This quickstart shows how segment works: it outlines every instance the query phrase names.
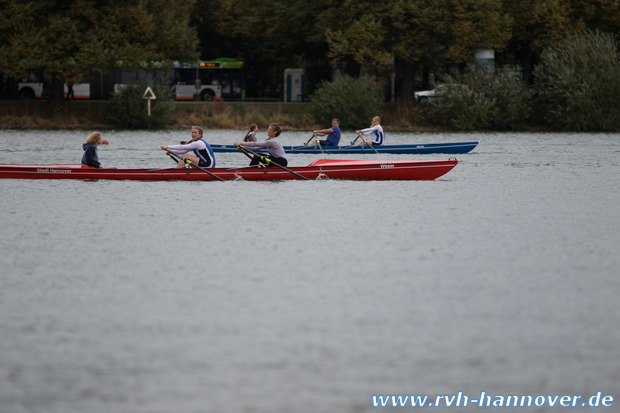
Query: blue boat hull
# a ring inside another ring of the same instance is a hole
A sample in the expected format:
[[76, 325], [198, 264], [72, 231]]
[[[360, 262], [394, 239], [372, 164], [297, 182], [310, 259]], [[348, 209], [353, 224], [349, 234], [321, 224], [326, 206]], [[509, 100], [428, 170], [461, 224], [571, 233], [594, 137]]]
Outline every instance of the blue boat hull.
[[[461, 154], [470, 152], [479, 144], [477, 140], [472, 142], [439, 143], [423, 144], [383, 145], [370, 147], [357, 145], [330, 147], [306, 146], [302, 145], [298, 146], [283, 146], [286, 154], [350, 154], [373, 153], [377, 152], [382, 153], [405, 154], [427, 154], [434, 153]], [[214, 152], [236, 152], [238, 149], [233, 145], [224, 145], [210, 144]]]

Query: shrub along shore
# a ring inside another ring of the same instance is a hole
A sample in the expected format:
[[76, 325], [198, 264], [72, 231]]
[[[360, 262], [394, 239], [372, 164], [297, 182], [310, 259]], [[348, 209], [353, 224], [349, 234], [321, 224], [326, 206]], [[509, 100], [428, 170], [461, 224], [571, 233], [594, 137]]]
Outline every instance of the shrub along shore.
[[[331, 119], [315, 119], [310, 109], [311, 103], [257, 102], [175, 102], [171, 118], [166, 129], [187, 129], [194, 125], [199, 125], [211, 129], [234, 129], [245, 130], [252, 122], [264, 127], [273, 122], [279, 123], [286, 130], [309, 130], [326, 127], [331, 124]], [[96, 101], [84, 100], [66, 101], [59, 105], [50, 104], [44, 101], [2, 100], [0, 104], [0, 129], [77, 129], [100, 130], [120, 128], [109, 119], [109, 109], [110, 101]], [[386, 104], [381, 111], [382, 125], [388, 130], [421, 131], [436, 131], [444, 129], [423, 122], [422, 108], [410, 102], [397, 104]], [[359, 125], [360, 129], [371, 124], [368, 118], [368, 125]], [[342, 117], [335, 113], [333, 117]]]

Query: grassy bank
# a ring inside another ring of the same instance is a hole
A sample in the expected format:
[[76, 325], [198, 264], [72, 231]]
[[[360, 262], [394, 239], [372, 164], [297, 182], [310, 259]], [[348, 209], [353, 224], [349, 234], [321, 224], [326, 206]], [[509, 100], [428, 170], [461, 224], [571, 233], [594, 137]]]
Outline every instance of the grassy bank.
[[[331, 119], [314, 119], [310, 109], [310, 103], [258, 102], [176, 102], [169, 129], [186, 129], [196, 124], [212, 129], [246, 129], [252, 122], [264, 127], [272, 122], [278, 123], [285, 129], [308, 130], [330, 126]], [[115, 125], [110, 122], [107, 117], [109, 101], [70, 101], [56, 107], [43, 101], [6, 101], [0, 101], [0, 129], [114, 129]], [[382, 125], [388, 130], [439, 130], [421, 122], [422, 117], [412, 104], [388, 104], [383, 108]], [[360, 124], [359, 128], [369, 126]]]

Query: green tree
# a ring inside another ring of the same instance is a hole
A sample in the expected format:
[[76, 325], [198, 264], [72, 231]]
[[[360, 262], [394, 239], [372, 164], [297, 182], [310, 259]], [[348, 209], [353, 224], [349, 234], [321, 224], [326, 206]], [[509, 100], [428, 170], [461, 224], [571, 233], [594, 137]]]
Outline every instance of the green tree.
[[503, 6], [505, 11], [509, 13], [514, 22], [510, 39], [509, 50], [518, 60], [523, 70], [523, 76], [526, 83], [530, 83], [534, 63], [544, 48], [556, 42], [563, 37], [566, 32], [574, 33], [583, 29], [583, 25], [576, 22], [571, 18], [571, 8], [566, 0], [503, 0]]
[[452, 63], [465, 63], [473, 61], [473, 48], [477, 45], [483, 45], [496, 51], [500, 51], [504, 49], [510, 38], [510, 32], [512, 25], [512, 19], [502, 9], [502, 0], [450, 0], [447, 2], [449, 21], [449, 40], [447, 56]]
[[120, 66], [129, 69], [143, 68], [154, 62], [161, 64], [176, 60], [192, 60], [196, 58], [197, 41], [194, 29], [189, 26], [190, 11], [195, 0], [179, 0], [174, 2], [167, 0], [112, 0], [108, 1], [84, 0], [55, 1], [51, 0], [1, 0], [0, 9], [0, 66], [4, 72], [13, 77], [22, 77], [28, 68], [38, 68], [52, 77], [52, 95], [55, 100], [62, 98], [62, 86], [64, 79], [70, 76], [77, 82], [91, 69], [107, 71]]
[[256, 97], [281, 97], [284, 68], [303, 67], [307, 69], [307, 85], [310, 90], [323, 78], [330, 76], [329, 63], [325, 56], [327, 51], [323, 33], [324, 27], [315, 25], [324, 0], [309, 2], [302, 0], [221, 0], [220, 6], [217, 10], [218, 31], [231, 37], [237, 46], [237, 57], [243, 59], [245, 66], [245, 76], [249, 94]]
[[[328, 26], [327, 39], [330, 48], [329, 55], [335, 63], [346, 61], [349, 57], [360, 64], [372, 67], [376, 70], [385, 73], [390, 69], [391, 56], [394, 55], [399, 72], [409, 80], [414, 76], [410, 69], [423, 65], [428, 69], [439, 69], [446, 63], [462, 64], [473, 60], [473, 48], [480, 43], [500, 51], [509, 40], [511, 20], [502, 10], [501, 0], [390, 0], [377, 3], [369, 0], [346, 0], [340, 5], [331, 7], [324, 11], [323, 15], [332, 15], [333, 24]], [[407, 86], [405, 94], [410, 95], [412, 91]], [[342, 21], [336, 25], [337, 19]]]
[[620, 33], [620, 2], [617, 0], [570, 0], [572, 15], [575, 21], [580, 22], [580, 26], [584, 26], [592, 30], [598, 30], [610, 33]]
[[580, 35], [569, 35], [559, 42], [546, 48], [541, 55], [540, 63], [535, 68], [535, 85], [539, 95], [539, 101], [545, 109], [547, 119], [556, 127], [568, 130], [585, 131], [620, 131], [620, 60], [615, 35], [588, 30]]
[[196, 28], [197, 35], [199, 42], [199, 52], [201, 60], [210, 60], [221, 57], [228, 57], [241, 59], [242, 43], [236, 34], [231, 31], [220, 27], [222, 0], [196, 0], [191, 15], [191, 25]]

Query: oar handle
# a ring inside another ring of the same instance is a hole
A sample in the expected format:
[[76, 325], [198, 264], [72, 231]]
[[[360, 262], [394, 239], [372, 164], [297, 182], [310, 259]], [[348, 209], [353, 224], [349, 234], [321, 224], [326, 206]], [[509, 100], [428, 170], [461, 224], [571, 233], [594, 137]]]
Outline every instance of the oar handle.
[[358, 137], [360, 137], [366, 145], [366, 146], [370, 146], [373, 151], [378, 154], [378, 151], [372, 146], [374, 145], [369, 144], [367, 140], [364, 138], [363, 133], [362, 135], [358, 135]]
[[179, 155], [174, 154], [166, 149], [165, 148], [166, 154], [175, 162], [177, 163], [182, 159], [177, 156]]
[[270, 159], [266, 156], [259, 154], [240, 144], [239, 146], [238, 144], [238, 149], [244, 152], [246, 152], [258, 157], [262, 160], [263, 160], [268, 164], [270, 163], [296, 176], [304, 180], [310, 180], [310, 179], [299, 174], [285, 167]]
[[237, 146], [237, 149], [241, 151], [247, 156], [251, 159], [253, 155], [254, 156], [258, 157], [260, 161], [264, 161], [266, 164], [271, 163], [275, 165], [283, 168], [282, 166], [277, 163], [273, 161], [265, 155], [253, 151], [248, 148], [241, 145], [241, 144]]
[[194, 163], [189, 159], [184, 158], [180, 157], [176, 154], [175, 153], [173, 157], [173, 153], [169, 151], [168, 151], [167, 147], [166, 149], [161, 148], [173, 159], [175, 159], [175, 156], [179, 161], [183, 161], [186, 165], [189, 165], [206, 173], [211, 176], [220, 181], [225, 181], [224, 179], [214, 174]]

